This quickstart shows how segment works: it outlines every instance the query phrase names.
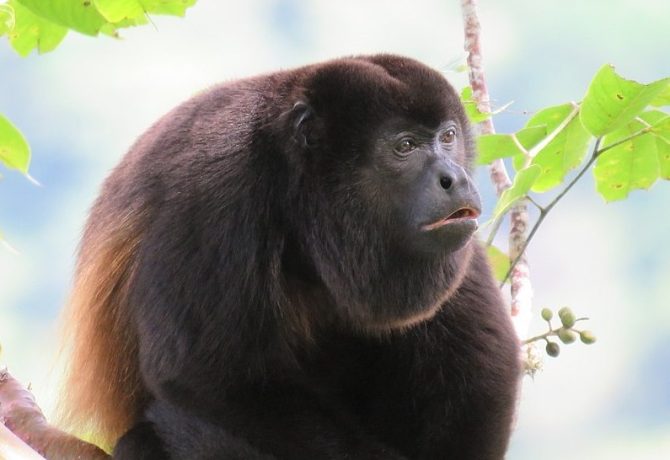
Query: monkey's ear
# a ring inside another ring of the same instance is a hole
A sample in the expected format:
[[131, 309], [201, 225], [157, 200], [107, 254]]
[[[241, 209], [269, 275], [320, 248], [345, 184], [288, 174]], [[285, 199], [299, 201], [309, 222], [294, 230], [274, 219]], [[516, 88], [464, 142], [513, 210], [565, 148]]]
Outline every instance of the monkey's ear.
[[305, 147], [310, 147], [316, 145], [317, 137], [315, 127], [316, 116], [311, 106], [307, 103], [303, 101], [297, 101], [294, 105], [291, 111], [291, 123], [293, 130], [293, 136], [300, 146]]

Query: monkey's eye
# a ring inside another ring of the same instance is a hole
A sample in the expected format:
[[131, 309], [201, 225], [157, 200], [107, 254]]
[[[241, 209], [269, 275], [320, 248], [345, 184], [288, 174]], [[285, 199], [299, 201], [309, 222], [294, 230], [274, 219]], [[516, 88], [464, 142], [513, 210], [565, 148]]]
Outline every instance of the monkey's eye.
[[416, 144], [415, 140], [409, 137], [404, 137], [395, 144], [394, 149], [397, 153], [402, 155], [406, 155], [410, 153], [417, 148], [417, 144]]
[[449, 128], [443, 132], [440, 137], [440, 141], [445, 144], [451, 144], [455, 141], [456, 137], [456, 132], [454, 128]]

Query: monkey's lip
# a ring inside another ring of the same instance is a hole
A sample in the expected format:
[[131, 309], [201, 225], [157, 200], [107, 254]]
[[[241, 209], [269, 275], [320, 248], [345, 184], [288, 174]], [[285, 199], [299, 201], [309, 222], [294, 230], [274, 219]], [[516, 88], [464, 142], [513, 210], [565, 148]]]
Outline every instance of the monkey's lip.
[[421, 228], [422, 231], [430, 231], [452, 224], [461, 222], [476, 221], [480, 214], [480, 211], [474, 208], [468, 207], [461, 207], [447, 216], [429, 224], [423, 225]]

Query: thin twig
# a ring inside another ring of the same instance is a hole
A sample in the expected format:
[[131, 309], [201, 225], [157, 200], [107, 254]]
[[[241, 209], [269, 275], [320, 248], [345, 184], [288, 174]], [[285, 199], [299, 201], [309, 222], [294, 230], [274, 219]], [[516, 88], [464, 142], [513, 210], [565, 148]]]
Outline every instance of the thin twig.
[[530, 196], [529, 195], [525, 198], [527, 198], [529, 202], [535, 206], [539, 211], [543, 211], [545, 208], [537, 202]]
[[534, 157], [555, 139], [579, 113], [579, 106], [576, 102], [571, 102], [572, 110], [570, 114], [545, 137], [537, 144], [531, 148], [527, 155], [531, 158]]
[[557, 335], [556, 331], [551, 330], [551, 331], [523, 340], [522, 343], [523, 345], [527, 345], [534, 342], [541, 340], [545, 340], [546, 341], [548, 337]]
[[591, 166], [602, 152], [607, 150], [611, 147], [609, 146], [601, 150], [599, 150], [600, 143], [602, 138], [598, 138], [595, 143], [591, 157], [585, 165], [580, 171], [560, 193], [547, 205], [543, 207], [539, 205], [537, 205], [540, 210], [540, 214], [537, 220], [533, 226], [520, 251], [516, 258], [512, 262], [501, 284], [501, 287], [508, 280], [514, 268], [518, 263], [536, 232], [537, 230], [551, 210], [579, 180]]
[[546, 216], [551, 210], [566, 194], [602, 154], [615, 147], [619, 146], [628, 142], [651, 131], [652, 126], [650, 125], [616, 142], [609, 144], [601, 149], [599, 148], [603, 137], [597, 138], [594, 147], [591, 158], [567, 186], [547, 205], [543, 207], [537, 203], [529, 196], [525, 197], [531, 202], [541, 211], [538, 219], [535, 223], [521, 249], [521, 251], [512, 262], [501, 284], [501, 288], [509, 278], [514, 268], [518, 263], [537, 230], [544, 220]]
[[642, 129], [618, 141], [608, 145], [602, 149], [597, 152], [597, 156], [601, 155], [605, 152], [613, 148], [623, 144], [630, 141], [635, 138], [652, 131], [652, 127], [650, 126]]
[[486, 241], [486, 246], [491, 246], [496, 235], [503, 221], [502, 216], [501, 218], [495, 219], [493, 225], [493, 226]]
[[501, 289], [510, 277], [514, 269], [519, 263], [521, 259], [525, 254], [525, 252], [530, 242], [534, 236], [537, 230], [548, 213], [545, 211], [541, 211], [539, 217], [534, 225], [531, 230], [528, 236], [523, 243], [517, 255], [512, 262], [505, 276], [500, 284]]

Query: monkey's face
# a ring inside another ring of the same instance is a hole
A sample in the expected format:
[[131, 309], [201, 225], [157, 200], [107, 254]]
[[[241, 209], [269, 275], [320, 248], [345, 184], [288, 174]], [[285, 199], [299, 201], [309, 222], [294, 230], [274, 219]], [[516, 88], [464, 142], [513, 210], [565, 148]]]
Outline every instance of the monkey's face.
[[435, 128], [426, 127], [407, 119], [392, 119], [383, 124], [378, 131], [369, 156], [368, 164], [361, 169], [362, 192], [366, 194], [370, 207], [376, 207], [392, 217], [393, 229], [400, 246], [398, 250], [430, 257], [456, 251], [467, 243], [476, 229], [481, 207], [479, 195], [464, 165], [469, 142], [467, 126], [462, 126], [457, 116], [446, 119]]
[[379, 57], [372, 61], [350, 62], [321, 71], [310, 83], [309, 103], [298, 107], [296, 127], [306, 146], [312, 144], [304, 155], [305, 175], [302, 215], [309, 215], [303, 234], [307, 251], [318, 276], [331, 293], [344, 318], [365, 329], [380, 330], [407, 326], [432, 316], [457, 285], [469, 259], [468, 243], [476, 229], [481, 207], [479, 195], [467, 171], [474, 155], [467, 120], [457, 94], [439, 74], [413, 61]]

